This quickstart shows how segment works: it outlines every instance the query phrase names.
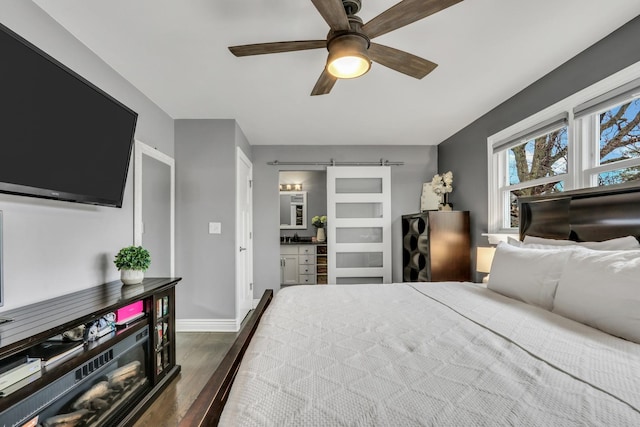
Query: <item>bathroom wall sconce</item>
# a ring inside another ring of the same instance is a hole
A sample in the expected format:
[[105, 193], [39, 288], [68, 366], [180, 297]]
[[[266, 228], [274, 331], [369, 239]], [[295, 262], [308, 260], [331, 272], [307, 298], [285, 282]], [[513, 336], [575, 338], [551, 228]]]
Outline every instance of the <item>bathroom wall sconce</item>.
[[302, 184], [279, 184], [279, 190], [282, 191], [302, 191]]

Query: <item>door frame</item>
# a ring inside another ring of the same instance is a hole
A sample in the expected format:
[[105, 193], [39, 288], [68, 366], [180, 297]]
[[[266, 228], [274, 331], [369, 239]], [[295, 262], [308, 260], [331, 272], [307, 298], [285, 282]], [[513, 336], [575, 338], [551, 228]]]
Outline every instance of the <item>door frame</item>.
[[142, 245], [143, 227], [142, 214], [143, 210], [142, 201], [143, 177], [142, 156], [146, 155], [152, 158], [168, 165], [170, 169], [170, 276], [175, 278], [175, 160], [171, 157], [148, 145], [136, 139], [134, 149], [134, 245], [138, 246]]
[[[236, 217], [235, 244], [236, 255], [235, 259], [236, 285], [235, 289], [236, 299], [236, 326], [239, 329], [244, 318], [249, 311], [253, 306], [254, 299], [253, 292], [253, 187], [252, 183], [253, 177], [253, 164], [240, 147], [237, 147], [236, 152]], [[240, 211], [241, 203], [240, 196], [240, 186], [246, 183], [245, 179], [248, 179], [247, 194], [249, 209], [247, 221], [248, 229], [248, 238], [246, 244], [246, 263], [244, 275], [240, 272], [241, 267], [238, 254], [243, 243], [242, 240], [243, 232], [242, 227], [244, 223]], [[243, 306], [242, 296], [245, 290], [242, 281], [243, 276], [247, 278], [247, 282], [250, 283], [249, 298], [244, 301], [249, 305]], [[240, 164], [242, 161], [248, 168], [248, 177], [240, 177]]]

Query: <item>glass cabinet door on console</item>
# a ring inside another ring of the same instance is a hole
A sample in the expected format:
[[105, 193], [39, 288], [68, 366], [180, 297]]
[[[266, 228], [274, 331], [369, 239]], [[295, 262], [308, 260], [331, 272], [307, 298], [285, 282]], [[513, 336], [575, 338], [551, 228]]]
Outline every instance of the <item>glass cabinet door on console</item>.
[[175, 331], [172, 330], [175, 323], [175, 312], [174, 289], [172, 288], [164, 293], [154, 294], [152, 314], [154, 320], [152, 323], [153, 327], [154, 371], [154, 384], [157, 384], [175, 364]]

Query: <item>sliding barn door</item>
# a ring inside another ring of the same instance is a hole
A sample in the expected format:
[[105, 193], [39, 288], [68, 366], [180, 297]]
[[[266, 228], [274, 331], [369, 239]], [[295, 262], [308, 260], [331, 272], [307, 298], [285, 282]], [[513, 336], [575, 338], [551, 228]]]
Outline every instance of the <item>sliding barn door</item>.
[[345, 167], [335, 166], [327, 168], [327, 234], [329, 259], [328, 282], [334, 284], [391, 283], [391, 204], [390, 166], [366, 167]]

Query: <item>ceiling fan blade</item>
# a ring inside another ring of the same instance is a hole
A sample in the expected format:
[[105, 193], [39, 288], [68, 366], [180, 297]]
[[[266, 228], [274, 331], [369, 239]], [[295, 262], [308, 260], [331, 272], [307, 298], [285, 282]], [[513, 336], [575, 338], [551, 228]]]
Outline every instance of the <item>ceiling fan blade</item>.
[[420, 80], [436, 68], [437, 64], [404, 51], [375, 43], [371, 43], [368, 52], [371, 60], [394, 70], [415, 78]]
[[387, 33], [417, 21], [462, 1], [463, 0], [403, 0], [385, 11], [365, 24], [362, 28], [363, 32], [371, 39]]
[[337, 80], [337, 78], [330, 74], [325, 68], [322, 73], [315, 85], [311, 93], [311, 96], [322, 95], [330, 93]]
[[229, 47], [229, 50], [237, 57], [265, 54], [315, 49], [322, 48], [326, 48], [327, 44], [326, 40], [307, 40], [305, 41], [295, 41], [281, 42], [263, 43], [246, 45], [234, 46]]
[[351, 29], [349, 23], [345, 9], [341, 0], [311, 0], [314, 5], [332, 30], [337, 31], [343, 31]]

